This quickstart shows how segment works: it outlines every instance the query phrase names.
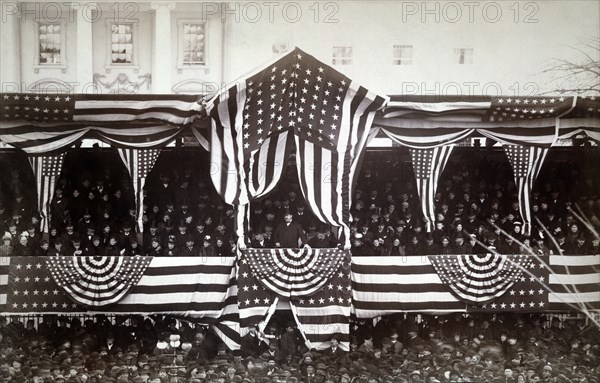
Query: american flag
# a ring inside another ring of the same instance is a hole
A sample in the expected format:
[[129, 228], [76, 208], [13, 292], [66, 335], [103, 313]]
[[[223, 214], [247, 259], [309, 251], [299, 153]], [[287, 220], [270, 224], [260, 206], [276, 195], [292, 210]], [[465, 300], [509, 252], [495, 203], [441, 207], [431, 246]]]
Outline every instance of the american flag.
[[436, 312], [495, 311], [518, 312], [600, 310], [600, 255], [586, 256], [559, 255], [561, 256], [534, 257], [511, 287], [500, 297], [483, 305], [475, 305], [465, 301], [453, 294], [452, 288], [442, 281], [428, 256], [404, 256], [382, 257], [352, 256], [352, 268], [353, 314], [359, 318], [371, 318], [401, 312]]
[[130, 95], [60, 94], [41, 94], [37, 93], [25, 94], [3, 93], [0, 97], [3, 106], [0, 112], [0, 139], [29, 153], [40, 153], [58, 150], [69, 146], [81, 138], [90, 137], [97, 138], [117, 146], [146, 147], [155, 147], [164, 144], [181, 132], [181, 126], [187, 126], [196, 120], [202, 107], [199, 101], [200, 97], [193, 95]]
[[[330, 339], [336, 335], [343, 344], [343, 348], [347, 349], [349, 340], [348, 332], [349, 328], [348, 322], [351, 306], [351, 285], [348, 252], [340, 250], [331, 250], [321, 253], [322, 249], [304, 249], [294, 256], [298, 259], [304, 258], [304, 262], [309, 262], [306, 266], [298, 262], [293, 271], [288, 265], [297, 262], [292, 259], [282, 262], [280, 261], [287, 256], [291, 257], [289, 249], [244, 249], [238, 273], [238, 291], [240, 324], [242, 328], [265, 320], [276, 308], [281, 295], [290, 301], [291, 308], [310, 347], [318, 349], [326, 348]], [[285, 290], [300, 286], [304, 283], [310, 286], [296, 291], [292, 298]], [[314, 289], [313, 281], [321, 288]], [[333, 257], [333, 261], [329, 263], [328, 256]], [[294, 278], [288, 278], [292, 273]], [[299, 295], [302, 291], [306, 295]]]
[[384, 111], [376, 119], [373, 125], [381, 128], [382, 132], [395, 141], [405, 146], [417, 148], [431, 148], [461, 141], [476, 132], [486, 137], [503, 143], [542, 146], [551, 146], [558, 134], [559, 118], [569, 117], [579, 109], [575, 107], [579, 102], [575, 97], [497, 97], [475, 96], [426, 96], [404, 95], [402, 96], [393, 96]]
[[350, 264], [345, 258], [325, 285], [313, 295], [300, 298], [295, 298], [290, 301], [290, 305], [309, 348], [319, 350], [327, 349], [330, 345], [330, 340], [335, 336], [340, 343], [340, 348], [349, 351], [349, 319], [351, 314], [352, 296], [352, 286], [350, 268]]
[[497, 254], [484, 254], [482, 255], [430, 255], [429, 259], [444, 284], [451, 288], [454, 293], [462, 300], [476, 304], [480, 304], [493, 300], [502, 295], [518, 281], [523, 275], [523, 269], [527, 269], [533, 262], [532, 257], [525, 255], [510, 255], [504, 256]]
[[286, 298], [299, 297], [313, 294], [324, 286], [340, 266], [341, 262], [347, 257], [349, 252], [337, 249], [317, 249], [304, 248], [300, 249], [249, 249], [241, 251], [247, 261], [253, 274], [267, 287], [281, 297]]
[[155, 163], [160, 153], [160, 149], [135, 149], [119, 148], [118, 152], [132, 179], [136, 204], [137, 230], [139, 233], [143, 232], [143, 201], [144, 197], [143, 192], [143, 188], [147, 177]]
[[581, 133], [583, 133], [597, 142], [600, 142], [600, 94], [593, 96], [578, 96], [575, 108], [563, 119], [560, 122], [559, 138], [570, 138]]
[[207, 110], [212, 119], [210, 142], [211, 161], [220, 165], [220, 169], [210, 173], [216, 189], [226, 202], [233, 205], [242, 205], [269, 192], [276, 184], [281, 177], [284, 165], [293, 105], [294, 85], [290, 78], [294, 57], [290, 53], [271, 66], [243, 80], [209, 102]]
[[531, 229], [530, 193], [536, 178], [540, 171], [547, 153], [549, 149], [544, 147], [525, 146], [517, 145], [503, 145], [503, 146], [513, 170], [515, 182], [518, 192], [519, 209], [523, 223], [523, 233], [530, 234]]
[[554, 117], [560, 117], [571, 111], [575, 107], [575, 97], [561, 97], [503, 97], [493, 98], [490, 109], [483, 120], [494, 121], [505, 121], [531, 119]]
[[267, 289], [253, 273], [250, 267], [248, 260], [244, 258], [239, 263], [237, 279], [238, 285], [238, 301], [240, 324], [243, 328], [252, 325], [256, 325], [265, 319], [269, 310], [275, 310], [279, 298], [274, 293]]
[[[260, 72], [245, 79], [211, 101], [207, 109], [213, 120], [211, 135], [211, 157], [214, 162], [221, 164], [221, 170], [212, 174], [213, 183], [226, 202], [234, 205], [245, 204], [271, 190], [280, 178], [285, 158], [289, 135], [295, 137], [298, 171], [302, 190], [310, 206], [319, 219], [337, 227], [343, 227], [348, 233], [351, 187], [361, 151], [364, 147], [375, 111], [382, 107], [388, 99], [376, 95], [357, 85], [343, 75], [299, 49], [295, 49]], [[257, 176], [257, 165], [276, 163], [275, 169], [265, 171]]]
[[547, 266], [549, 260], [548, 257], [537, 257], [525, 256], [531, 259], [527, 262], [520, 265], [523, 272], [518, 275], [511, 286], [507, 289], [505, 294], [496, 299], [481, 305], [469, 306], [469, 311], [481, 311], [488, 312], [492, 311], [503, 312], [527, 312], [546, 311], [550, 310], [548, 290], [542, 285], [548, 283], [549, 273]]
[[428, 256], [380, 256], [376, 257], [362, 256], [352, 256], [352, 278], [353, 312], [357, 318], [372, 318], [380, 316], [409, 311], [416, 312], [465, 312], [467, 305], [455, 297], [441, 280], [429, 260]]
[[131, 287], [137, 284], [151, 261], [152, 257], [83, 257], [47, 257], [46, 265], [55, 282], [67, 292], [73, 301], [84, 306], [99, 307], [113, 304], [121, 300], [128, 292]]
[[334, 227], [340, 228], [339, 237], [345, 249], [350, 249], [350, 206], [353, 187], [361, 155], [366, 145], [375, 113], [387, 103], [387, 97], [382, 97], [357, 84], [334, 69], [320, 62], [313, 57], [297, 49], [295, 53], [297, 58], [293, 72], [293, 80], [296, 85], [294, 118], [293, 122], [296, 145], [296, 160], [300, 185], [305, 199], [318, 219]]
[[37, 203], [39, 212], [41, 216], [40, 225], [40, 230], [45, 233], [49, 231], [50, 211], [50, 206], [53, 196], [57, 179], [60, 175], [62, 167], [64, 161], [65, 153], [55, 154], [29, 156], [29, 161], [32, 167], [36, 183], [38, 196]]
[[434, 199], [439, 179], [455, 145], [445, 145], [430, 149], [423, 149], [409, 148], [411, 156], [413, 168], [417, 180], [417, 190], [421, 199], [421, 206], [427, 232], [433, 231], [435, 223], [435, 212]]
[[[128, 313], [132, 312], [147, 313], [183, 314], [203, 318], [221, 318], [232, 312], [231, 305], [237, 308], [237, 286], [235, 279], [235, 257], [154, 257], [137, 283], [131, 287], [128, 293], [121, 301], [106, 307], [107, 311], [117, 313]], [[87, 308], [80, 305], [72, 306], [72, 301], [54, 279], [46, 263], [47, 257], [9, 257], [3, 259], [0, 278], [9, 288], [4, 297], [0, 296], [0, 301], [4, 298], [7, 303], [6, 312], [23, 313], [37, 313], [52, 312], [48, 306], [43, 309], [39, 303], [37, 309], [31, 306], [31, 301], [23, 301], [23, 295], [13, 293], [25, 289], [42, 291], [46, 289], [50, 292], [50, 297], [61, 297], [56, 312], [86, 313]], [[58, 310], [65, 301], [70, 305], [63, 311]], [[22, 308], [21, 303], [29, 303], [28, 307]], [[18, 303], [19, 307], [12, 308], [14, 303]], [[54, 289], [57, 293], [53, 294]]]

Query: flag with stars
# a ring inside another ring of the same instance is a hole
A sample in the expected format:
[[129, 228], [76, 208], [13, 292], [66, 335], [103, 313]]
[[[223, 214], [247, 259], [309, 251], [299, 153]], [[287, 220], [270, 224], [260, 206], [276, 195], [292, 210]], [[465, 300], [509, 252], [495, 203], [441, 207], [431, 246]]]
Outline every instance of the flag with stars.
[[269, 192], [277, 183], [281, 177], [284, 166], [293, 111], [294, 84], [292, 74], [295, 56], [290, 53], [271, 65], [253, 75], [238, 82], [208, 103], [207, 110], [212, 120], [210, 143], [211, 162], [221, 165], [218, 170], [210, 173], [214, 186], [227, 203], [233, 205], [242, 205]]
[[40, 224], [40, 230], [46, 234], [49, 228], [50, 214], [50, 206], [53, 196], [57, 179], [60, 175], [62, 167], [64, 161], [65, 153], [55, 154], [29, 156], [29, 162], [32, 167], [36, 183], [38, 196], [37, 201], [37, 206], [41, 217]]
[[340, 343], [340, 349], [348, 351], [350, 338], [349, 332], [350, 328], [349, 321], [352, 302], [352, 289], [350, 263], [348, 259], [344, 259], [325, 285], [314, 294], [303, 298], [295, 298], [290, 301], [292, 311], [309, 348], [319, 350], [327, 349], [330, 345], [330, 340], [335, 336]]
[[112, 94], [108, 95], [96, 94], [46, 94], [36, 93], [30, 94], [2, 93], [0, 97], [3, 106], [0, 112], [0, 139], [29, 153], [43, 153], [67, 147], [83, 137], [91, 136], [117, 146], [154, 147], [166, 143], [181, 132], [180, 126], [189, 125], [197, 119], [202, 108], [199, 95], [132, 95]]
[[296, 148], [296, 160], [299, 182], [305, 199], [319, 220], [339, 229], [338, 233], [339, 241], [345, 249], [350, 249], [350, 205], [361, 156], [365, 148], [376, 111], [385, 106], [389, 99], [378, 95], [361, 86], [339, 72], [297, 48], [295, 53], [296, 59], [292, 73], [292, 80], [295, 85], [293, 118], [291, 122], [294, 128]]
[[237, 282], [238, 286], [237, 294], [240, 325], [242, 328], [257, 324], [265, 319], [268, 312], [275, 309], [278, 301], [276, 294], [266, 288], [253, 273], [250, 267], [249, 261], [244, 257], [239, 263]]
[[320, 220], [349, 232], [351, 189], [360, 154], [365, 145], [374, 114], [388, 100], [370, 92], [315, 58], [297, 48], [255, 74], [244, 79], [213, 99], [206, 108], [212, 119], [210, 147], [212, 161], [221, 165], [219, 170], [211, 174], [216, 189], [226, 202], [235, 205], [242, 205], [267, 193], [274, 187], [281, 177], [288, 146], [288, 138], [295, 138], [298, 171], [302, 191], [310, 207]]
[[421, 207], [427, 232], [433, 231], [435, 223], [435, 213], [434, 198], [440, 176], [447, 163], [454, 146], [455, 145], [446, 145], [428, 149], [408, 148], [411, 155], [413, 169], [415, 174], [418, 192], [421, 200]]
[[7, 283], [8, 289], [6, 299], [6, 309], [2, 312], [21, 313], [67, 313], [75, 311], [85, 311], [84, 306], [74, 302], [66, 292], [55, 281], [46, 265], [46, 257], [12, 257], [8, 259], [9, 263], [7, 270]]
[[[506, 289], [504, 294], [490, 302], [480, 305], [468, 306], [468, 311], [499, 312], [532, 312], [545, 311], [549, 310], [549, 289], [553, 287], [548, 284], [549, 276], [551, 270], [548, 264], [548, 256], [538, 257], [526, 256], [531, 259], [526, 262], [520, 262], [522, 273], [515, 275], [514, 283]], [[503, 255], [500, 257], [505, 258], [510, 256]]]
[[64, 289], [74, 301], [82, 305], [93, 307], [99, 307], [116, 303], [125, 297], [131, 287], [137, 284], [153, 258], [136, 256], [134, 257], [50, 257], [46, 258], [47, 267], [56, 283]]
[[[60, 270], [49, 264], [58, 262], [56, 257], [7, 257], [0, 259], [0, 304], [6, 303], [6, 312], [25, 313], [23, 312], [40, 313], [67, 312], [76, 313], [88, 311], [89, 307], [81, 304], [72, 305], [73, 299], [59, 283], [75, 291], [78, 286], [70, 286], [72, 281], [79, 278], [73, 271], [82, 276], [79, 280], [80, 289], [73, 294], [87, 294], [88, 288], [83, 279], [104, 263], [106, 267], [107, 280], [112, 277], [115, 283], [133, 283], [128, 292], [118, 303], [104, 306], [95, 306], [93, 310], [117, 313], [155, 313], [187, 315], [202, 318], [235, 320], [237, 307], [237, 284], [235, 280], [235, 256], [229, 257], [175, 257], [137, 257], [138, 265], [131, 264], [131, 271], [127, 271], [122, 259], [127, 257], [115, 257], [111, 260], [94, 259], [88, 261], [87, 271], [79, 265], [81, 257], [67, 257], [74, 262], [68, 270]], [[58, 299], [56, 310], [52, 310], [52, 301], [48, 301], [48, 305], [42, 306], [43, 301], [32, 298], [37, 296]], [[136, 284], [124, 278], [138, 277], [138, 270], [144, 267], [146, 262], [150, 262]], [[100, 278], [91, 279], [89, 286], [100, 283]], [[28, 290], [25, 295], [30, 299], [24, 299], [21, 290]], [[68, 302], [67, 308], [61, 309], [63, 302]], [[28, 303], [27, 307], [20, 307], [24, 303]], [[32, 301], [38, 304], [32, 306]], [[42, 292], [48, 290], [47, 295]]]
[[575, 108], [560, 121], [560, 134], [559, 138], [563, 139], [567, 138], [571, 138], [582, 133], [589, 137], [595, 141], [600, 143], [600, 94], [596, 95], [578, 96]]
[[299, 249], [250, 249], [242, 250], [243, 257], [247, 260], [252, 272], [264, 286], [282, 298], [302, 297], [314, 294], [318, 290], [322, 288], [337, 270], [343, 260], [349, 256], [348, 251], [336, 249], [313, 249], [306, 247]]
[[155, 163], [160, 153], [160, 149], [135, 149], [119, 148], [118, 150], [119, 154], [129, 173], [132, 178], [136, 205], [137, 226], [136, 231], [139, 233], [143, 232], [143, 205], [144, 197], [143, 188], [147, 177]]
[[529, 268], [533, 261], [532, 257], [525, 255], [509, 255], [503, 256], [499, 254], [484, 254], [482, 255], [430, 255], [429, 258], [441, 280], [460, 299], [469, 303], [479, 304], [491, 301], [504, 294], [517, 281], [524, 275], [523, 271]]
[[523, 225], [522, 232], [528, 235], [531, 233], [531, 222], [532, 220], [530, 206], [530, 194], [536, 178], [543, 165], [546, 156], [549, 149], [545, 147], [540, 147], [516, 145], [503, 145], [504, 150], [513, 169], [515, 184], [517, 186], [519, 207], [520, 213], [523, 220]]
[[530, 119], [554, 117], [560, 117], [568, 113], [574, 108], [576, 99], [573, 97], [561, 97], [503, 97], [493, 98], [491, 104], [490, 108], [484, 120], [493, 121], [508, 121]]

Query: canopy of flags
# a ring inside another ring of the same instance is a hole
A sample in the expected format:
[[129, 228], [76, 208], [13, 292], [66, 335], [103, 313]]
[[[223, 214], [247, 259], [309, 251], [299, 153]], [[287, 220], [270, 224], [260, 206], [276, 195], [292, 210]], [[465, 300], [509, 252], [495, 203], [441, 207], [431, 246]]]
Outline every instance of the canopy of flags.
[[[304, 197], [313, 212], [321, 221], [339, 229], [346, 249], [350, 247], [350, 198], [360, 156], [366, 143], [375, 112], [385, 105], [387, 98], [378, 95], [357, 84], [334, 69], [297, 48], [256, 73], [239, 80], [208, 103], [207, 111], [212, 119], [210, 138], [211, 161], [222, 164], [219, 171], [211, 173], [215, 188], [227, 203], [237, 206], [245, 205], [269, 192], [280, 180], [290, 145], [288, 139], [292, 137], [295, 141], [298, 176]], [[243, 214], [248, 210], [242, 207], [237, 212]]]

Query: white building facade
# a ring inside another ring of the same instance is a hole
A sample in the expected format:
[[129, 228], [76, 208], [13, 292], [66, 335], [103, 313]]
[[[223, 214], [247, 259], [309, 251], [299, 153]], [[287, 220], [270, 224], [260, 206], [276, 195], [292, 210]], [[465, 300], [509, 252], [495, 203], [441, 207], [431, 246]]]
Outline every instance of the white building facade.
[[578, 61], [580, 54], [575, 48], [582, 39], [597, 38], [599, 33], [600, 3], [596, 1], [483, 1], [420, 1], [330, 2], [326, 1], [190, 2], [2, 2], [1, 45], [1, 74], [2, 92], [23, 92], [48, 91], [80, 93], [98, 92], [211, 94], [264, 63], [297, 46], [373, 90], [387, 94], [470, 95], [511, 95], [526, 96], [554, 91], [558, 87], [551, 74], [543, 72], [558, 59]]

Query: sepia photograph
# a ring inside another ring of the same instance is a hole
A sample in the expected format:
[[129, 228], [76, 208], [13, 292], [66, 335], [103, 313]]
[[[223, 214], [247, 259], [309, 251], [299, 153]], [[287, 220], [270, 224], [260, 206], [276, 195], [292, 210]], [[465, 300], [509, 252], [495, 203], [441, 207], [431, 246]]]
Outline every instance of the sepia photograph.
[[122, 1], [0, 1], [0, 383], [600, 383], [600, 0], [442, 0]]

